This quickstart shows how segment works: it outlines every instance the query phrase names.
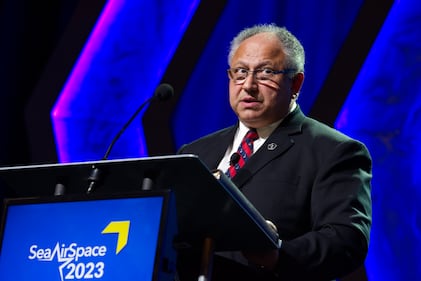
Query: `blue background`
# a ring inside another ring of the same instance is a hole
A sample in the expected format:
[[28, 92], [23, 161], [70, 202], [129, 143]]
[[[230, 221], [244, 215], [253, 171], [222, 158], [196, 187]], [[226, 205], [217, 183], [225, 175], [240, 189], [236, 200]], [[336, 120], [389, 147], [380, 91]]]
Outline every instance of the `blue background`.
[[[0, 27], [2, 64], [1, 63], [0, 154], [1, 165], [27, 164], [38, 162], [68, 162], [101, 159], [112, 138], [140, 104], [153, 94], [155, 87], [161, 83], [183, 37], [200, 5], [209, 1], [177, 0], [144, 1], [129, 0], [89, 1], [88, 9], [84, 6], [88, 1], [52, 1], [47, 5], [21, 0], [5, 0], [1, 7]], [[421, 194], [420, 152], [421, 130], [421, 2], [417, 0], [395, 0], [377, 34], [350, 90], [346, 93], [331, 92], [323, 110], [333, 112], [333, 102], [338, 95], [347, 95], [333, 124], [336, 128], [366, 143], [373, 157], [373, 224], [369, 253], [365, 264], [368, 280], [421, 280], [421, 214], [419, 205]], [[306, 76], [299, 103], [305, 113], [310, 114], [337, 60], [341, 49], [357, 19], [362, 6], [367, 3], [384, 3], [376, 0], [320, 0], [279, 0], [252, 1], [228, 0], [217, 19], [185, 86], [177, 89], [178, 100], [171, 118], [170, 130], [176, 149], [182, 144], [234, 122], [235, 118], [228, 105], [227, 52], [230, 39], [243, 27], [257, 23], [272, 22], [286, 26], [302, 41], [307, 53]], [[109, 158], [148, 156], [150, 152], [145, 140], [145, 131], [140, 121], [145, 110], [119, 140]], [[345, 74], [337, 73], [338, 85], [349, 79]], [[373, 11], [373, 17], [367, 17], [364, 23], [368, 30], [377, 11]], [[351, 65], [357, 56], [352, 54], [345, 58]], [[72, 29], [66, 25], [74, 18], [78, 19]], [[155, 130], [161, 133], [167, 129], [156, 125]], [[198, 40], [204, 40], [200, 36], [201, 28], [197, 26]], [[69, 33], [75, 34], [71, 40], [64, 40]], [[360, 46], [358, 42], [354, 47], [357, 55]], [[191, 39], [191, 45], [196, 45], [195, 39]], [[183, 65], [178, 64], [181, 74]]]

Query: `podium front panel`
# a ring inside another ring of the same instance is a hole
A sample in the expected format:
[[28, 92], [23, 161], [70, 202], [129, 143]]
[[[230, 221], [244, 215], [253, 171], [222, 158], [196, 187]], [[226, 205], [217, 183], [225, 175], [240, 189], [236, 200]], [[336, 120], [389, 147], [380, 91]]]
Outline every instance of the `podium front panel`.
[[157, 280], [159, 265], [159, 244], [164, 232], [170, 232], [165, 226], [165, 213], [169, 195], [165, 193], [156, 193], [148, 196], [105, 197], [99, 198], [68, 199], [50, 198], [17, 199], [6, 201], [6, 211], [4, 215], [0, 257], [0, 280], [5, 281], [58, 280], [56, 281], [75, 280]]

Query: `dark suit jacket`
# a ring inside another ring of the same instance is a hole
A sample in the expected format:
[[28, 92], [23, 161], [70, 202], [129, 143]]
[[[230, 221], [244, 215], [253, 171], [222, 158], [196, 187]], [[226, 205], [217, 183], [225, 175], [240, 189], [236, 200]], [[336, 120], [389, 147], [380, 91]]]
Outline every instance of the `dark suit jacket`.
[[[298, 106], [275, 130], [262, 146], [249, 160], [232, 180], [264, 217], [276, 224], [282, 242], [278, 267], [273, 275], [264, 272], [265, 278], [253, 269], [239, 267], [240, 271], [246, 272], [247, 280], [329, 280], [343, 276], [352, 271], [362, 264], [367, 253], [371, 223], [371, 159], [368, 151], [364, 145], [321, 123], [304, 115]], [[196, 154], [211, 170], [215, 169], [233, 140], [237, 124], [204, 137], [181, 148], [179, 153]], [[218, 271], [227, 272], [232, 269], [231, 265], [225, 265]], [[180, 259], [180, 269], [186, 260]], [[216, 260], [215, 268], [219, 267]]]

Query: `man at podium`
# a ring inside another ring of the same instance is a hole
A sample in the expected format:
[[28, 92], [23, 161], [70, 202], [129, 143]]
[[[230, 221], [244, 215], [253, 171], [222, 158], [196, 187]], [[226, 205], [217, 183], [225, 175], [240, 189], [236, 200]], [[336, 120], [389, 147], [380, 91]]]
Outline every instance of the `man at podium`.
[[[183, 154], [197, 154], [210, 170], [217, 169], [226, 172], [233, 182], [264, 217], [273, 224], [279, 235], [281, 242], [279, 249], [248, 252], [216, 253], [213, 267], [212, 280], [333, 280], [349, 274], [362, 265], [367, 254], [371, 224], [371, 157], [365, 145], [303, 114], [297, 102], [304, 79], [304, 66], [305, 58], [303, 46], [287, 29], [271, 24], [263, 24], [244, 29], [232, 40], [228, 58], [229, 102], [238, 119], [237, 124], [201, 138], [182, 147], [179, 152]], [[194, 252], [181, 252], [178, 259], [178, 273], [180, 281], [197, 280], [200, 258]]]

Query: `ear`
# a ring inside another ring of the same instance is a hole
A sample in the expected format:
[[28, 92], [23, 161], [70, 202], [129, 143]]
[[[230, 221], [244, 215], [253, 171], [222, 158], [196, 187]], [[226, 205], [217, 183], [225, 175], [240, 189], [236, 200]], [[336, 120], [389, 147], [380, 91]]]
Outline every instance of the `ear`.
[[293, 94], [298, 96], [298, 94], [300, 91], [303, 84], [304, 78], [304, 73], [300, 72], [299, 71], [292, 79], [291, 90]]

